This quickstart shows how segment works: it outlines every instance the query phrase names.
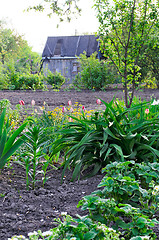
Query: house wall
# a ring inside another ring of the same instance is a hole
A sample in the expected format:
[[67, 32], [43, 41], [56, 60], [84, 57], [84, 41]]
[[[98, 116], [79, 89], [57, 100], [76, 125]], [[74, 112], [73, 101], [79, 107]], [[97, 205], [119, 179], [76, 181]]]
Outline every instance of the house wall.
[[61, 72], [62, 76], [64, 76], [65, 77], [67, 81], [66, 83], [68, 84], [72, 83], [72, 81], [76, 74], [78, 73], [79, 69], [79, 63], [78, 63], [76, 58], [67, 59], [61, 58], [57, 58], [53, 59], [45, 59], [43, 64], [43, 68], [46, 75], [47, 75], [47, 69], [54, 73], [55, 72]]

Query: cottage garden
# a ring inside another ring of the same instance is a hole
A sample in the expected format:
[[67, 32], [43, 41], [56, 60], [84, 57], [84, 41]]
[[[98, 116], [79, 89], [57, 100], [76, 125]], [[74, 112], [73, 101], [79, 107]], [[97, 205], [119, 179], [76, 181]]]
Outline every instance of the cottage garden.
[[[47, 221], [54, 221], [54, 227], [45, 230], [35, 229], [22, 235], [16, 234], [7, 239], [12, 240], [60, 240], [111, 240], [126, 240], [159, 239], [154, 229], [159, 226], [159, 100], [152, 97], [150, 101], [144, 101], [137, 97], [134, 97], [136, 88], [155, 88], [159, 87], [158, 68], [158, 4], [153, 1], [113, 1], [114, 5], [104, 0], [96, 1], [95, 7], [100, 25], [98, 33], [100, 37], [100, 49], [105, 59], [100, 62], [96, 57], [98, 53], [94, 53], [88, 60], [86, 54], [79, 55], [80, 71], [71, 85], [65, 87], [64, 91], [87, 89], [94, 91], [99, 90], [105, 90], [116, 83], [123, 87], [124, 100], [114, 98], [109, 102], [97, 97], [95, 108], [88, 111], [85, 106], [77, 102], [74, 105], [68, 97], [68, 106], [63, 106], [50, 110], [44, 102], [39, 111], [36, 107], [36, 99], [30, 99], [30, 107], [26, 106], [23, 98], [16, 107], [12, 108], [10, 101], [6, 99], [0, 100], [0, 166], [1, 174], [7, 170], [13, 172], [9, 177], [10, 183], [14, 177], [14, 167], [19, 163], [20, 169], [25, 169], [25, 185], [28, 195], [38, 188], [44, 192], [52, 170], [57, 171], [62, 168], [61, 181], [65, 180], [67, 171], [71, 172], [71, 181], [90, 178], [100, 173], [103, 177], [95, 190], [89, 194], [84, 193], [77, 205], [84, 213], [79, 214], [75, 217], [63, 212], [55, 219]], [[65, 82], [65, 78], [58, 72], [52, 73], [47, 70], [47, 76], [43, 74], [42, 63], [38, 54], [33, 53], [28, 45], [20, 36], [16, 36], [14, 32], [9, 30], [0, 21], [0, 31], [1, 35], [0, 44], [0, 89], [15, 90], [47, 90], [47, 84], [52, 87], [54, 91], [58, 91]], [[0, 195], [2, 209], [7, 197], [4, 190]], [[57, 8], [57, 2], [50, 7], [54, 11], [62, 13], [60, 8]], [[10, 221], [14, 220], [16, 216], [8, 215], [12, 217]], [[71, 1], [66, 1], [68, 6]], [[18, 192], [18, 186], [14, 187]]]
[[[133, 102], [131, 108], [125, 108], [123, 100], [115, 99], [108, 103], [98, 98], [96, 102], [97, 108], [88, 112], [83, 106], [76, 102], [74, 106], [69, 99], [68, 106], [63, 106], [56, 108], [52, 111], [48, 111], [46, 103], [41, 107], [41, 115], [35, 107], [35, 100], [31, 100], [30, 109], [25, 109], [25, 102], [21, 100], [18, 106], [13, 110], [8, 100], [1, 100], [0, 133], [0, 169], [14, 167], [14, 163], [18, 163], [24, 167], [26, 174], [26, 188], [29, 192], [38, 187], [38, 182], [44, 188], [48, 178], [48, 170], [59, 167], [63, 169], [62, 180], [65, 176], [66, 169], [72, 170], [72, 182], [83, 177], [90, 177], [95, 175], [101, 171], [104, 175], [96, 190], [89, 195], [85, 195], [79, 202], [77, 207], [87, 211], [87, 215], [81, 216], [79, 215], [75, 218], [63, 212], [59, 219], [54, 219], [57, 226], [44, 232], [39, 229], [24, 235], [10, 237], [9, 239], [28, 239], [32, 240], [41, 239], [68, 239], [72, 240], [83, 239], [129, 239], [133, 240], [144, 239], [157, 239], [152, 227], [159, 224], [158, 212], [159, 208], [159, 145], [158, 138], [159, 120], [158, 116], [159, 108], [159, 103], [157, 99], [153, 99], [149, 102], [143, 101], [136, 97]], [[101, 109], [101, 102], [106, 107]], [[5, 197], [1, 192], [1, 197]]]

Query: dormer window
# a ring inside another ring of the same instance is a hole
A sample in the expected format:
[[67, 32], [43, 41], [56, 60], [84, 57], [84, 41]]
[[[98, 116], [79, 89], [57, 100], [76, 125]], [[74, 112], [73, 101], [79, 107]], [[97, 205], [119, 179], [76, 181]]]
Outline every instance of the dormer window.
[[54, 56], [61, 56], [62, 49], [62, 45], [63, 41], [62, 39], [59, 39], [56, 44], [54, 54]]

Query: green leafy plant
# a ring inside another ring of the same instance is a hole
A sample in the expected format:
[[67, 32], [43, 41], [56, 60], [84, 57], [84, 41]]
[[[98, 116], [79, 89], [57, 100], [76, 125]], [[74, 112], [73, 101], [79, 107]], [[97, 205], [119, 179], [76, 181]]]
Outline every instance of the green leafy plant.
[[[97, 12], [97, 17], [100, 24], [98, 32], [100, 44], [100, 49], [103, 54], [115, 67], [122, 78], [122, 81], [124, 90], [125, 106], [130, 107], [133, 101], [135, 90], [139, 83], [140, 75], [141, 77], [140, 68], [140, 64], [149, 50], [157, 48], [156, 44], [157, 42], [156, 32], [155, 29], [158, 29], [158, 25], [159, 21], [158, 12], [159, 10], [157, 2], [144, 0], [139, 3], [135, 0], [131, 1], [127, 0], [119, 1], [113, 0], [115, 1], [95, 0], [95, 8]], [[156, 74], [159, 70], [155, 68]]]
[[83, 89], [81, 88], [88, 89], [97, 90], [105, 88], [108, 84], [113, 83], [116, 76], [115, 70], [110, 68], [112, 67], [105, 61], [99, 61], [99, 59], [97, 59], [97, 54], [96, 52], [91, 55], [91, 56], [87, 58], [86, 53], [85, 51], [82, 55], [81, 53], [80, 56], [78, 60], [80, 64], [80, 72], [76, 76], [73, 82], [73, 84], [77, 87]]
[[[116, 240], [120, 240], [118, 239], [124, 240], [124, 238], [119, 238], [119, 233], [103, 224], [97, 222], [93, 222], [88, 216], [84, 216], [82, 217], [78, 215], [76, 216], [79, 217], [75, 219], [68, 215], [67, 215], [63, 217], [63, 220], [57, 219], [55, 219], [55, 223], [59, 225], [55, 228], [48, 230], [50, 231], [43, 232], [39, 230], [37, 232], [29, 233], [29, 238], [30, 240], [47, 239], [52, 240], [56, 240], [60, 239], [65, 240], [69, 239], [70, 240], [112, 240], [110, 239]], [[14, 237], [20, 240], [22, 239], [26, 239], [28, 238], [18, 236], [14, 236], [11, 240], [14, 240]]]
[[82, 197], [84, 198], [78, 203], [77, 207], [81, 207], [82, 205], [82, 210], [89, 210], [89, 216], [93, 221], [97, 221], [102, 223], [109, 227], [110, 225], [114, 230], [119, 230], [119, 228], [122, 228], [121, 234], [125, 239], [129, 239], [134, 236], [142, 236], [147, 235], [153, 237], [152, 239], [155, 239], [155, 234], [154, 234], [152, 229], [148, 228], [150, 227], [154, 227], [156, 223], [157, 225], [159, 222], [155, 219], [149, 219], [147, 215], [142, 214], [139, 208], [132, 207], [130, 204], [120, 204], [122, 203], [117, 204], [117, 203], [113, 198], [111, 199], [98, 196], [98, 192], [95, 192], [90, 195]]
[[49, 85], [50, 84], [53, 88], [60, 88], [65, 82], [65, 78], [60, 74], [62, 73], [57, 72], [53, 73], [49, 71], [46, 78], [45, 79]]
[[[152, 218], [159, 209], [159, 200], [157, 196], [158, 194], [157, 188], [156, 186], [159, 180], [159, 164], [157, 163], [149, 164], [151, 163], [145, 164], [139, 164], [132, 161], [128, 161], [124, 162], [114, 162], [106, 166], [103, 170], [106, 174], [106, 175], [102, 180], [98, 187], [104, 187], [103, 191], [98, 191], [99, 196], [112, 199], [113, 197], [117, 203], [129, 203], [134, 207], [138, 207], [142, 213], [147, 215]], [[153, 167], [154, 165], [154, 169], [152, 169]]]
[[0, 168], [3, 168], [8, 161], [9, 157], [19, 148], [24, 141], [24, 140], [23, 136], [22, 136], [18, 138], [18, 137], [22, 132], [25, 128], [27, 124], [27, 122], [21, 125], [17, 130], [12, 133], [10, 132], [11, 130], [11, 128], [8, 120], [5, 124], [5, 119], [6, 109], [4, 109], [1, 114], [0, 117]]
[[152, 111], [149, 115], [145, 112], [148, 103], [139, 103], [135, 104], [130, 108], [126, 108], [112, 100], [109, 104], [103, 101], [106, 107], [106, 110], [93, 113], [89, 119], [84, 115], [79, 119], [73, 116], [71, 116], [74, 122], [66, 123], [60, 133], [62, 137], [54, 143], [53, 150], [53, 154], [55, 154], [62, 149], [65, 150], [64, 172], [68, 166], [74, 168], [72, 179], [73, 180], [80, 177], [80, 175], [84, 174], [84, 170], [88, 168], [93, 167], [89, 176], [96, 174], [98, 171], [112, 161], [122, 161], [133, 160], [138, 163], [145, 162], [150, 162], [157, 161], [159, 156], [159, 144], [158, 140], [159, 134], [158, 130], [159, 126], [159, 120], [157, 111]]
[[43, 79], [44, 77], [42, 75], [36, 74], [21, 74], [19, 77], [18, 81], [19, 87], [15, 89], [34, 89], [32, 90], [38, 89], [42, 89], [44, 88]]
[[[47, 145], [48, 141], [45, 136], [44, 131], [45, 130], [35, 123], [33, 123], [31, 127], [28, 128], [27, 132], [24, 133], [25, 139], [25, 143], [26, 147], [23, 152], [20, 156], [20, 160], [17, 162], [20, 164], [25, 168], [26, 172], [26, 185], [28, 190], [31, 184], [32, 189], [34, 189], [37, 181], [42, 181], [44, 187], [44, 185], [48, 179], [47, 174], [48, 167], [51, 163], [50, 159], [47, 155], [44, 150], [46, 145]], [[40, 180], [38, 177], [39, 175], [42, 176]]]

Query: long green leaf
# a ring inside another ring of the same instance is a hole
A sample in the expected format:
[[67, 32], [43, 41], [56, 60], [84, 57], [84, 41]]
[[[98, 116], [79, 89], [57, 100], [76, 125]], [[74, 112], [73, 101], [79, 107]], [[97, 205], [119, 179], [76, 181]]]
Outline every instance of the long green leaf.
[[4, 121], [5, 117], [6, 109], [4, 109], [1, 114], [0, 119], [0, 140], [1, 138], [2, 132], [4, 125]]
[[5, 127], [1, 136], [0, 145], [0, 159], [2, 157], [5, 145], [6, 144], [7, 134], [6, 128]]
[[22, 131], [23, 131], [27, 124], [27, 122], [25, 123], [18, 128], [12, 135], [13, 136], [10, 136], [6, 144], [5, 143], [5, 147], [4, 150], [3, 155], [7, 153], [7, 152], [12, 146], [15, 140]]
[[0, 158], [0, 169], [4, 167], [4, 166], [7, 162], [9, 157], [18, 149], [23, 142], [24, 142], [22, 138], [18, 139], [14, 144], [15, 145], [11, 145], [13, 146], [8, 150], [10, 151], [7, 151], [5, 155], [4, 154], [2, 158]]
[[124, 161], [124, 157], [122, 149], [119, 145], [115, 144], [111, 144], [110, 147], [114, 147], [117, 151], [121, 157], [122, 159], [122, 161]]
[[79, 162], [77, 162], [74, 170], [73, 173], [71, 181], [73, 181], [78, 177], [79, 178], [80, 173], [82, 165], [82, 161], [80, 159]]

